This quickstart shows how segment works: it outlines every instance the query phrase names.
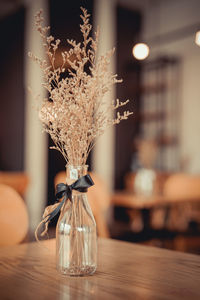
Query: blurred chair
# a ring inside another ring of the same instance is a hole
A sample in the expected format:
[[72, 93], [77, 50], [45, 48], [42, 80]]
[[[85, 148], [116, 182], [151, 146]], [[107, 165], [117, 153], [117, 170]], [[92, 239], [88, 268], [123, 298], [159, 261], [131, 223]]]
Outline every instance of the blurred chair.
[[24, 196], [25, 193], [28, 186], [29, 180], [28, 176], [24, 173], [20, 172], [0, 172], [0, 184], [4, 184], [10, 186], [14, 189], [22, 196]]
[[0, 184], [0, 229], [1, 227], [0, 234], [0, 246], [14, 245], [19, 243], [23, 241], [27, 234], [28, 230], [28, 213], [24, 201], [18, 193], [11, 187], [4, 184]]
[[[90, 173], [91, 176], [95, 184], [95, 185], [89, 188], [87, 193], [89, 202], [95, 218], [97, 226], [97, 229], [99, 237], [110, 237], [109, 232], [105, 216], [106, 212], [110, 205], [110, 196], [107, 188], [105, 183], [104, 182], [98, 175], [94, 173]], [[59, 183], [64, 182], [65, 184], [66, 180], [66, 174], [64, 171], [60, 171], [55, 177], [54, 182], [55, 186]]]
[[[175, 248], [178, 250], [187, 251], [191, 244], [195, 245], [195, 240], [198, 247], [198, 249], [200, 244], [199, 237], [199, 232], [198, 228], [200, 225], [200, 175], [192, 175], [181, 173], [177, 173], [170, 176], [166, 182], [164, 188], [164, 194], [169, 200], [174, 201], [174, 207], [170, 210], [168, 220], [168, 227], [173, 230], [178, 230], [183, 232], [183, 235], [178, 236], [175, 240]], [[191, 224], [196, 224], [194, 227], [197, 229], [190, 231]]]
[[[169, 225], [172, 229], [176, 228], [186, 230], [190, 221], [191, 220], [196, 221], [200, 224], [200, 210], [196, 208], [200, 207], [200, 176], [196, 175], [192, 175], [181, 173], [177, 173], [170, 176], [166, 182], [164, 188], [163, 193], [170, 201], [174, 202], [174, 207], [171, 209], [169, 219]], [[178, 202], [181, 201], [181, 204]]]
[[173, 201], [174, 200], [178, 201], [179, 200], [200, 200], [200, 176], [198, 175], [192, 175], [181, 173], [177, 173], [170, 176], [165, 183], [163, 191], [164, 195]]

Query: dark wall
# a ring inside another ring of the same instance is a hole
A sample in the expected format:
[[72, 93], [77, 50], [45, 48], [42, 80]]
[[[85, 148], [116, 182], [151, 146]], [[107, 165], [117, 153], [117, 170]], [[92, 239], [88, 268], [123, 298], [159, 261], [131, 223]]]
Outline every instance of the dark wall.
[[119, 189], [123, 188], [124, 175], [130, 170], [131, 159], [133, 146], [133, 139], [138, 133], [139, 129], [139, 125], [137, 121], [137, 117], [139, 110], [139, 93], [138, 88], [140, 80], [140, 72], [141, 68], [139, 62], [135, 60], [132, 55], [132, 48], [138, 37], [141, 27], [141, 15], [137, 12], [131, 11], [118, 5], [117, 12], [117, 73], [119, 77], [123, 79], [123, 83], [117, 85], [117, 97], [121, 100], [129, 99], [130, 101], [127, 106], [123, 107], [123, 109], [133, 111], [134, 114], [127, 120], [121, 122], [120, 124], [116, 126], [116, 141], [115, 164], [115, 188]]
[[23, 8], [19, 8], [18, 11], [9, 16], [7, 16], [0, 20], [0, 37], [1, 41], [0, 52], [0, 170], [14, 171], [19, 170], [23, 170], [24, 140], [24, 97], [23, 76], [24, 44], [24, 19], [25, 13]]

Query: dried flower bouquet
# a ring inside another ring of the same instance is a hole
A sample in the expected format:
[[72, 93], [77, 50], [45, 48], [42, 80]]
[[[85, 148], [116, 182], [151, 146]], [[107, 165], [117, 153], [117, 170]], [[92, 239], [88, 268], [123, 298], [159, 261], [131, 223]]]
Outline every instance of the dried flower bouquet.
[[43, 99], [43, 103], [39, 113], [39, 117], [43, 125], [45, 131], [49, 133], [55, 144], [53, 148], [61, 152], [67, 163], [73, 165], [85, 165], [89, 153], [95, 144], [96, 138], [103, 134], [107, 128], [128, 118], [133, 112], [125, 111], [121, 114], [117, 112], [115, 117], [111, 118], [109, 111], [114, 111], [127, 104], [128, 100], [122, 103], [118, 100], [107, 103], [104, 97], [110, 90], [113, 85], [122, 81], [117, 79], [117, 75], [110, 72], [109, 67], [114, 48], [104, 55], [97, 58], [98, 34], [96, 31], [94, 40], [90, 35], [92, 27], [89, 23], [89, 15], [86, 9], [81, 8], [82, 12], [81, 17], [83, 23], [79, 26], [83, 37], [82, 43], [78, 43], [74, 40], [66, 40], [71, 47], [70, 50], [61, 52], [62, 58], [62, 66], [55, 68], [56, 52], [61, 41], [48, 34], [50, 27], [42, 27], [43, 18], [40, 10], [35, 17], [36, 27], [42, 38], [48, 60], [42, 60], [30, 52], [29, 56], [38, 63], [43, 72], [44, 81], [43, 85], [47, 90], [49, 94], [49, 99]]

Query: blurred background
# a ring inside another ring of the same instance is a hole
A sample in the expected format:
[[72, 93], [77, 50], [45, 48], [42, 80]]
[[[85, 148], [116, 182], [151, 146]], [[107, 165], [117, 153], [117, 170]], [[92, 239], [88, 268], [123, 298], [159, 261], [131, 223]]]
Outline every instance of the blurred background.
[[[123, 83], [116, 86], [108, 96], [108, 101], [114, 97], [123, 100], [130, 99], [127, 109], [135, 113], [128, 120], [108, 131], [99, 141], [89, 158], [88, 163], [96, 181], [96, 191], [91, 192], [89, 198], [96, 219], [99, 236], [109, 237], [187, 252], [200, 253], [200, 159], [199, 155], [200, 145], [200, 123], [199, 119], [200, 105], [200, 0], [76, 0], [72, 1], [60, 0], [0, 0], [0, 34], [1, 38], [0, 59], [0, 185], [11, 187], [21, 197], [14, 210], [5, 193], [0, 195], [1, 210], [0, 221], [14, 223], [17, 210], [24, 209], [24, 215], [19, 215], [17, 225], [26, 227], [17, 242], [31, 240], [36, 226], [40, 221], [44, 207], [54, 202], [54, 185], [61, 180], [65, 167], [65, 162], [59, 153], [48, 148], [53, 144], [49, 137], [42, 132], [32, 94], [28, 92], [29, 85], [40, 98], [45, 97], [45, 92], [41, 86], [41, 72], [27, 56], [28, 50], [41, 57], [45, 57], [41, 40], [34, 27], [34, 15], [41, 7], [44, 12], [45, 22], [51, 26], [51, 35], [63, 40], [70, 39], [82, 40], [79, 28], [80, 20], [80, 6], [87, 8], [90, 14], [94, 30], [100, 25], [100, 36], [99, 55], [115, 46], [116, 50], [110, 69], [123, 79]], [[68, 48], [67, 43], [62, 43], [60, 52]], [[53, 233], [56, 221], [51, 224]], [[59, 52], [56, 63], [60, 64]]]

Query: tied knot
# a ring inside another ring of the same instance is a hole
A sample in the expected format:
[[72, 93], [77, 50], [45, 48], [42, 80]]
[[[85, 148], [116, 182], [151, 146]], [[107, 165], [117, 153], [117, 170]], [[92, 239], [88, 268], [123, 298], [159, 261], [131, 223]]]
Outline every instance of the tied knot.
[[[88, 188], [95, 184], [90, 176], [91, 175], [87, 175], [80, 177], [80, 178], [70, 185], [62, 183], [59, 183], [56, 187], [56, 194], [55, 192], [57, 202], [59, 202], [58, 206], [49, 214], [46, 216], [45, 223], [48, 222], [49, 222], [59, 213], [65, 202], [65, 201], [69, 199], [71, 202], [72, 200], [72, 190], [75, 190], [80, 192], [83, 193], [87, 192]], [[60, 203], [59, 199], [60, 200], [63, 199]]]
[[64, 197], [65, 196], [67, 196], [68, 200], [69, 198], [71, 202], [72, 200], [72, 185], [64, 184], [65, 183], [61, 183], [56, 186], [56, 191], [55, 193], [57, 201], [58, 201]]

